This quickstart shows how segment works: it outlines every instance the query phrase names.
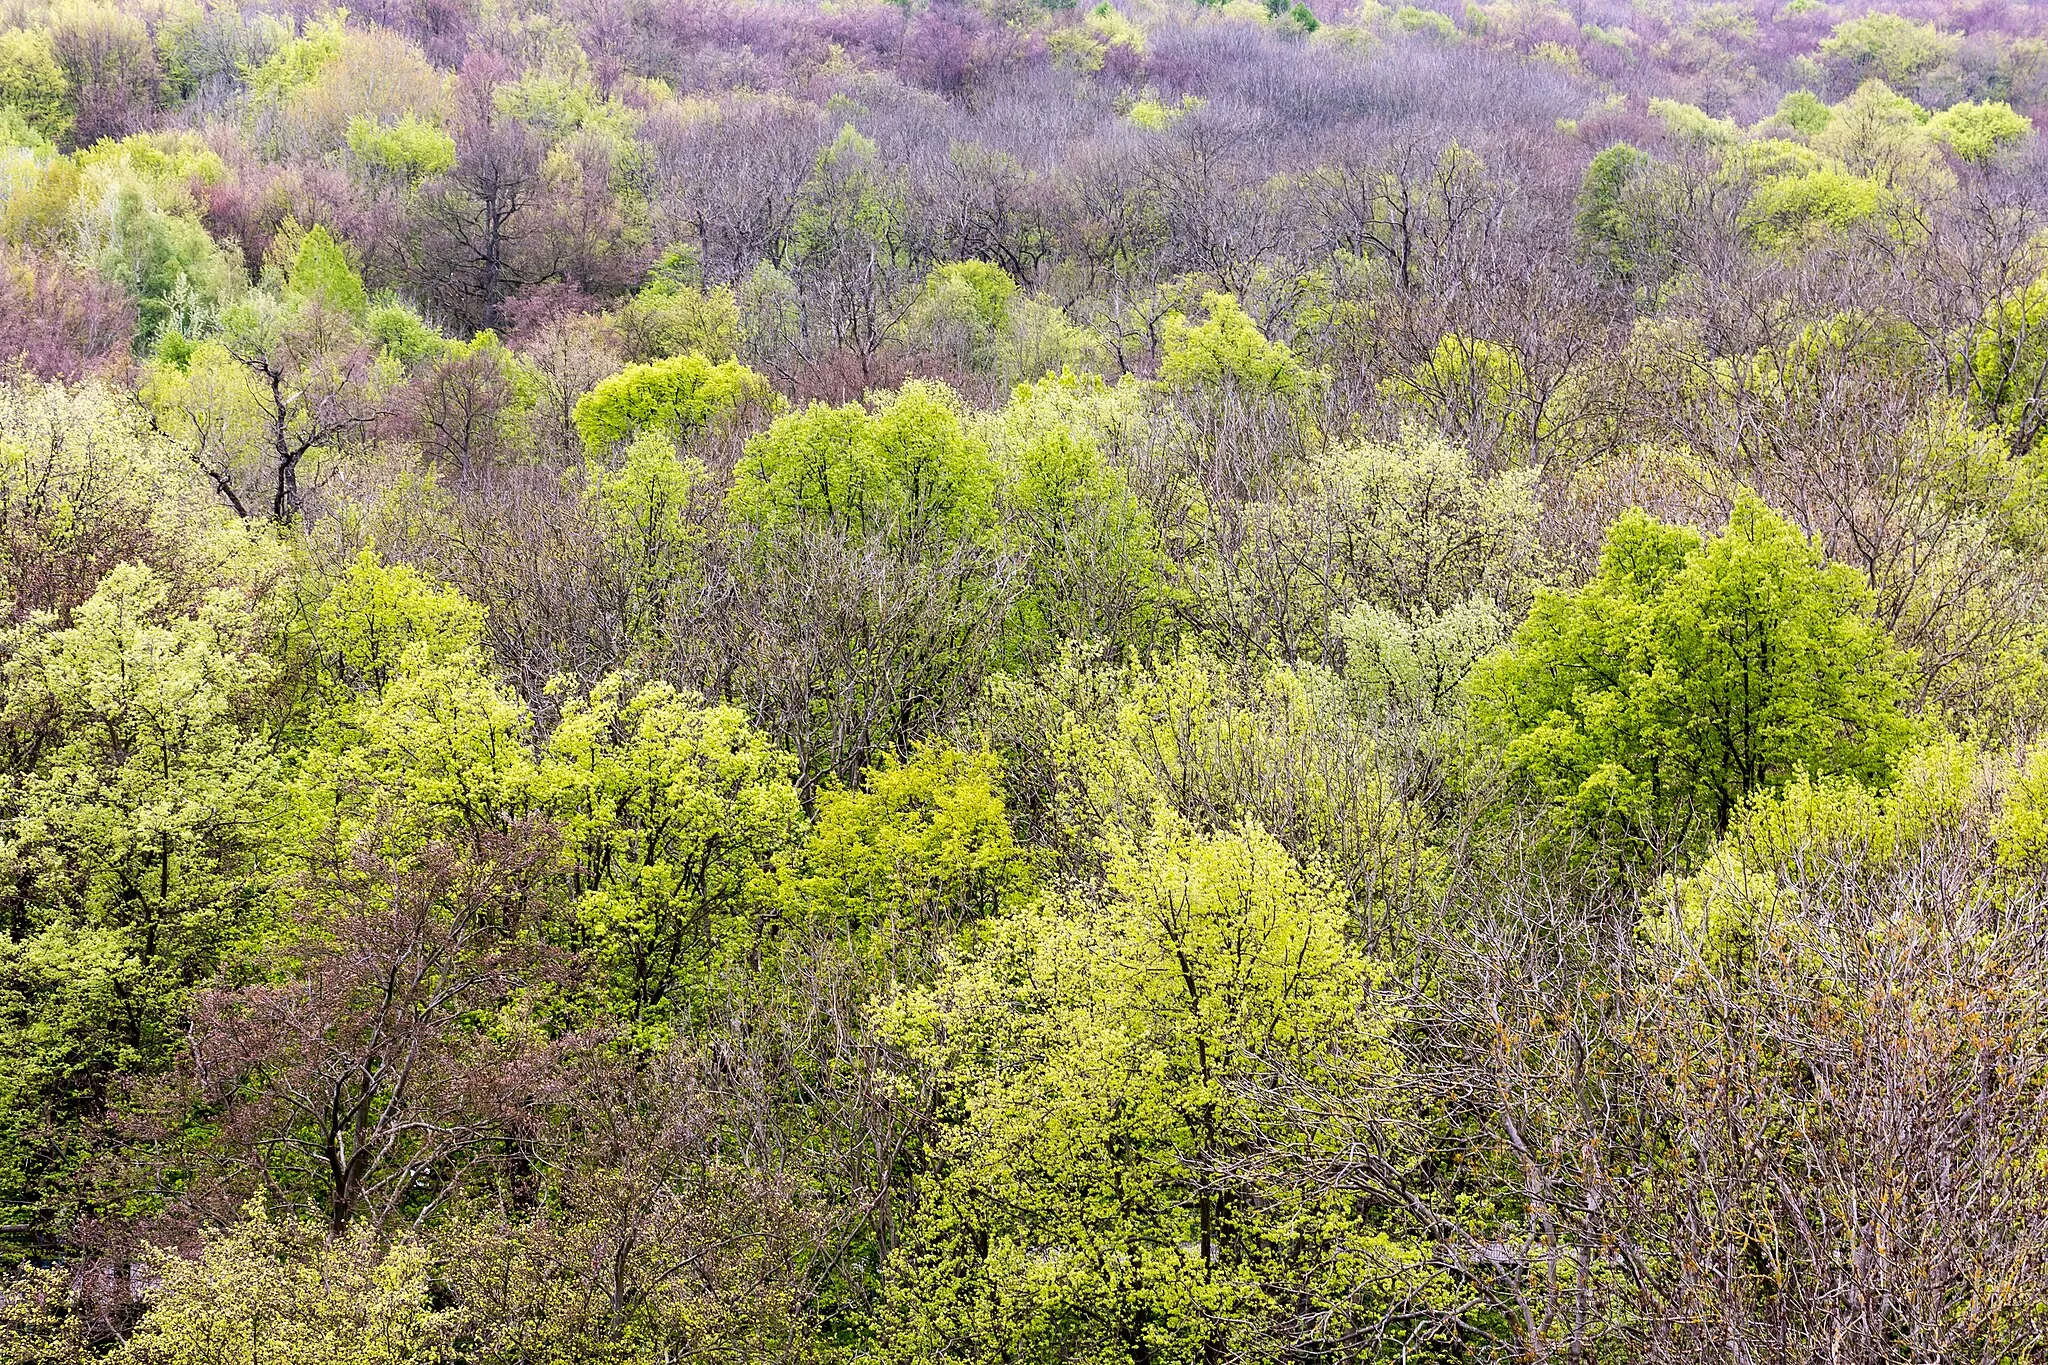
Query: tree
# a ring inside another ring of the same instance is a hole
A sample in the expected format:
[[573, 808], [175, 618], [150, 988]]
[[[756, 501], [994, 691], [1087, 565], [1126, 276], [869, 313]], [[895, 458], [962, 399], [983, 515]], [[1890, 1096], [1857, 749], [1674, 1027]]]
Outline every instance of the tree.
[[1219, 647], [1286, 662], [1309, 661], [1340, 669], [1353, 660], [1345, 622], [1367, 606], [1417, 626], [1467, 607], [1510, 623], [1523, 611], [1543, 571], [1536, 536], [1538, 507], [1532, 471], [1510, 470], [1483, 479], [1469, 454], [1415, 425], [1405, 428], [1398, 443], [1325, 444], [1248, 504], [1212, 500], [1202, 527], [1207, 543], [1177, 566], [1181, 598]]
[[936, 743], [924, 743], [904, 762], [888, 756], [865, 772], [861, 791], [832, 790], [819, 795], [815, 817], [802, 843], [778, 861], [777, 902], [786, 930], [854, 941], [865, 956], [877, 995], [884, 981], [917, 979], [930, 973], [936, 949], [954, 935], [1013, 906], [1033, 886], [1032, 857], [1013, 839], [996, 758], [987, 752], [967, 753]]
[[1757, 186], [1743, 212], [1744, 225], [1754, 240], [1765, 247], [1798, 248], [1831, 233], [1840, 233], [1877, 215], [1887, 202], [1886, 190], [1874, 180], [1835, 167], [1825, 166], [1794, 174], [1769, 177]]
[[1709, 539], [1633, 511], [1614, 524], [1593, 581], [1575, 592], [1543, 591], [1507, 653], [1476, 683], [1506, 736], [1508, 761], [1573, 816], [1647, 843], [1652, 855], [1670, 854], [1710, 832], [1723, 831], [1750, 795], [1780, 786], [1801, 772], [1882, 780], [1912, 730], [1900, 708], [1909, 663], [1868, 615], [1868, 591], [1852, 570], [1831, 563], [1795, 528], [1746, 492], [1738, 499], [1723, 533]]
[[293, 1218], [274, 1219], [259, 1201], [252, 1201], [237, 1224], [206, 1239], [196, 1259], [153, 1248], [148, 1262], [157, 1279], [139, 1327], [113, 1355], [120, 1365], [397, 1365], [431, 1359], [452, 1315], [433, 1309], [428, 1258], [419, 1244], [405, 1237], [383, 1246], [367, 1228], [328, 1237], [318, 1225]]
[[2032, 122], [2003, 102], [1966, 102], [1955, 105], [1933, 116], [1926, 127], [1929, 138], [1948, 146], [1962, 161], [1976, 163], [1988, 161], [1999, 152], [2021, 142], [2033, 133]]
[[[322, 225], [317, 224], [298, 236], [296, 247], [284, 272], [284, 297], [312, 303], [360, 324], [368, 310], [368, 295], [361, 277], [340, 242]], [[288, 239], [285, 232], [279, 238]]]
[[450, 343], [414, 375], [404, 396], [406, 425], [420, 443], [421, 452], [439, 468], [453, 468], [457, 487], [467, 488], [490, 472], [510, 464], [524, 443], [521, 417], [526, 406], [521, 400], [515, 359], [491, 332], [482, 332], [468, 343]]
[[532, 1070], [533, 1042], [512, 1004], [545, 961], [535, 939], [547, 910], [556, 843], [545, 823], [524, 821], [503, 833], [468, 834], [429, 844], [399, 861], [382, 856], [364, 839], [340, 868], [321, 874], [296, 913], [293, 934], [277, 936], [267, 950], [273, 968], [252, 985], [212, 987], [195, 1004], [192, 1034], [193, 1097], [220, 1117], [203, 1162], [246, 1162], [232, 1183], [256, 1173], [273, 1196], [315, 1213], [335, 1237], [345, 1236], [360, 1216], [385, 1236], [430, 1211], [457, 1189], [472, 1165], [495, 1154], [531, 1115], [546, 1086]]
[[1821, 59], [1839, 72], [1845, 84], [1852, 87], [1873, 76], [1895, 87], [1909, 88], [1956, 54], [1960, 39], [1928, 23], [1889, 13], [1872, 13], [1843, 20], [1820, 46]]
[[113, 568], [65, 628], [23, 632], [6, 664], [8, 729], [21, 738], [37, 718], [43, 735], [31, 755], [18, 756], [0, 802], [0, 872], [14, 891], [8, 950], [0, 956], [14, 1064], [7, 1085], [10, 1118], [27, 1111], [74, 1118], [95, 1111], [115, 1071], [149, 1071], [165, 1063], [190, 991], [268, 920], [276, 865], [267, 820], [280, 774], [272, 746], [256, 713], [270, 669], [253, 651], [248, 613], [261, 604], [223, 584], [195, 611], [171, 606], [171, 585], [140, 564]]
[[[1261, 1123], [1260, 1091], [1284, 1078], [1328, 1080], [1347, 1067], [1362, 1079], [1399, 1066], [1383, 1042], [1389, 1015], [1370, 998], [1375, 966], [1346, 941], [1344, 897], [1319, 869], [1299, 867], [1256, 825], [1205, 838], [1168, 819], [1143, 844], [1119, 849], [1103, 886], [1048, 897], [987, 925], [975, 955], [891, 1012], [892, 1029], [943, 1067], [949, 1083], [943, 1130], [902, 1248], [892, 1262], [881, 1340], [891, 1359], [1205, 1361], [1290, 1340], [1304, 1350], [1343, 1335], [1350, 1304], [1300, 1334], [1289, 1319], [1330, 1311], [1360, 1277], [1398, 1270], [1402, 1253], [1351, 1218], [1342, 1199], [1295, 1199], [1242, 1173], [1250, 1148], [1293, 1139]], [[1334, 1264], [1294, 1260], [1309, 1229], [1337, 1233], [1352, 1249]]]
[[640, 1037], [656, 1040], [680, 1022], [701, 1016], [717, 973], [754, 945], [754, 922], [770, 892], [774, 863], [799, 835], [804, 821], [788, 755], [773, 749], [733, 706], [703, 707], [660, 682], [633, 689], [615, 674], [566, 707], [542, 755], [540, 778], [563, 831], [579, 938], [601, 977], [608, 1003]]
[[93, 374], [118, 371], [129, 359], [138, 318], [135, 305], [118, 286], [79, 271], [52, 254], [0, 252], [0, 366], [19, 365], [24, 372], [39, 378], [77, 382]]
[[1640, 201], [1639, 188], [1655, 174], [1655, 159], [1626, 142], [1618, 142], [1596, 154], [1588, 166], [1579, 190], [1577, 226], [1581, 242], [1609, 270], [1629, 281], [1642, 274], [1657, 275], [1670, 246], [1662, 239], [1662, 227]]
[[1114, 429], [1141, 418], [1135, 385], [1112, 390], [1100, 377], [1065, 371], [1019, 387], [1010, 403], [989, 425], [990, 444], [1004, 470], [1000, 516], [1006, 533], [1020, 543], [1025, 581], [1008, 629], [1005, 654], [1008, 667], [1043, 659], [1067, 642], [1099, 648], [1110, 654], [1149, 646], [1168, 631], [1161, 538], [1150, 513], [1133, 488], [1131, 476], [1105, 452], [1125, 433]]
[[496, 92], [502, 74], [489, 58], [478, 55], [466, 63], [457, 89], [456, 156], [452, 167], [423, 186], [421, 202], [425, 223], [427, 275], [446, 280], [440, 292], [448, 313], [471, 329], [503, 330], [505, 300], [519, 288], [553, 277], [551, 269], [527, 251], [532, 212], [541, 189], [546, 148], [533, 129], [499, 109]]
[[404, 674], [472, 656], [482, 636], [484, 611], [452, 589], [436, 584], [408, 566], [385, 564], [367, 547], [344, 569], [324, 584], [325, 595], [306, 606], [306, 635], [296, 643], [312, 656], [310, 672], [318, 695], [312, 708], [316, 720], [332, 721], [347, 715], [355, 704], [372, 705]]
[[856, 545], [872, 542], [896, 546], [909, 555], [943, 554], [953, 545], [985, 533], [995, 518], [996, 469], [985, 445], [961, 421], [956, 397], [940, 386], [914, 382], [873, 407], [816, 404], [780, 419], [748, 445], [728, 498], [729, 510], [741, 524], [763, 535], [809, 523], [828, 529]]
[[71, 133], [79, 146], [89, 146], [105, 138], [119, 138], [147, 124], [158, 108], [161, 96], [161, 71], [148, 28], [138, 18], [112, 11], [86, 11], [65, 21], [54, 33], [54, 52], [70, 86], [76, 113]]
[[765, 379], [731, 359], [717, 364], [694, 352], [646, 363], [630, 365], [603, 380], [575, 403], [575, 426], [590, 457], [601, 457], [643, 431], [680, 441], [716, 419], [735, 416], [751, 407], [769, 407], [772, 395]]
[[388, 602], [358, 599], [360, 613], [349, 628], [389, 626], [388, 613], [419, 634], [374, 641], [373, 666], [357, 678], [374, 684], [317, 714], [313, 742], [299, 754], [284, 820], [301, 856], [316, 866], [344, 866], [359, 839], [372, 838], [380, 853], [401, 859], [457, 831], [464, 837], [505, 834], [538, 809], [531, 713], [496, 676], [474, 643], [475, 616], [457, 594], [415, 593], [393, 613]]
[[382, 414], [387, 383], [352, 316], [323, 302], [332, 280], [307, 293], [289, 292], [281, 299], [256, 292], [223, 318], [221, 336], [184, 353], [181, 364], [160, 362], [153, 372], [148, 394], [168, 431], [181, 442], [224, 499], [240, 516], [262, 515], [281, 525], [300, 518], [306, 510], [305, 481], [352, 444], [368, 439]]
[[849, 782], [887, 751], [901, 756], [964, 706], [993, 657], [1016, 590], [1015, 562], [995, 534], [999, 471], [986, 444], [962, 420], [955, 395], [936, 385], [914, 382], [868, 406], [817, 404], [782, 417], [748, 443], [724, 502], [734, 554], [736, 614], [728, 695], [744, 698], [770, 734], [796, 752], [806, 793], [832, 772]]
[[1971, 396], [1982, 409], [2004, 425], [2014, 457], [2024, 458], [2037, 447], [2048, 424], [2048, 276], [2021, 287], [1990, 305], [1975, 332], [1968, 356]]
[[0, 33], [0, 106], [12, 106], [39, 135], [53, 142], [65, 139], [70, 131], [73, 117], [67, 78], [58, 63], [49, 33], [30, 28], [12, 28]]
[[437, 1276], [455, 1302], [454, 1348], [461, 1358], [489, 1365], [649, 1362], [695, 1354], [764, 1362], [790, 1359], [813, 1347], [818, 1270], [833, 1221], [805, 1178], [802, 1149], [734, 1151], [730, 1136], [766, 1118], [712, 1056], [683, 1044], [649, 1056], [632, 1049], [611, 1050], [602, 1041], [577, 1053], [560, 1099], [571, 1119], [553, 1133], [539, 1199], [474, 1200], [432, 1230]]
[[[2048, 1219], [2031, 1138], [2048, 1103], [2044, 1072], [2043, 962], [2034, 916], [2040, 867], [2000, 862], [1998, 833], [2018, 803], [1998, 790], [2013, 775], [2006, 761], [1947, 740], [1905, 755], [1889, 787], [1803, 778], [1748, 810], [1700, 873], [1644, 909], [1638, 961], [1600, 1065], [1662, 1141], [1659, 1155], [1615, 1152], [1599, 1164], [1615, 1175], [1582, 1206], [1603, 1208], [1622, 1255], [1647, 1268], [1633, 1315], [1657, 1359], [1705, 1361], [1755, 1349], [1806, 1360], [1845, 1351], [1870, 1360], [1904, 1348], [1920, 1358], [1997, 1358], [2042, 1331]], [[1646, 1179], [1619, 1176], [1635, 1160]]]
[[789, 229], [790, 269], [799, 291], [803, 340], [809, 360], [822, 361], [843, 355], [855, 365], [863, 387], [872, 378], [880, 352], [899, 339], [899, 323], [916, 298], [916, 278], [909, 253], [903, 187], [880, 157], [876, 143], [848, 123], [818, 156]]

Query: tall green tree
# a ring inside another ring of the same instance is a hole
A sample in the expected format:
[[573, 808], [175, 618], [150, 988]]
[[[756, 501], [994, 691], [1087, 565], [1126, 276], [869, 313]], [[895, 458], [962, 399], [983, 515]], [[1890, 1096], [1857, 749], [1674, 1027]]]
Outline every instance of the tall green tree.
[[1882, 780], [1913, 729], [1901, 710], [1909, 662], [1868, 614], [1868, 590], [1851, 568], [1829, 563], [1817, 545], [1752, 495], [1743, 494], [1722, 533], [1709, 538], [1632, 511], [1611, 529], [1594, 579], [1578, 591], [1541, 593], [1508, 653], [1492, 665], [1480, 686], [1504, 734], [1508, 761], [1574, 817], [1668, 847], [1723, 829], [1750, 794], [1781, 785], [1799, 772]]

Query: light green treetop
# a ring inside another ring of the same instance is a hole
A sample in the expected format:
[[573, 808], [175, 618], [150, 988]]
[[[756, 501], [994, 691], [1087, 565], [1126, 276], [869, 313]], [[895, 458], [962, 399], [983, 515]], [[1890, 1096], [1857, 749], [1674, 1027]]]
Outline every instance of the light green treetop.
[[941, 385], [915, 381], [867, 406], [816, 404], [781, 418], [751, 441], [736, 471], [726, 507], [743, 524], [767, 533], [806, 524], [827, 528], [855, 543], [880, 540], [906, 547], [940, 547], [983, 534], [994, 521], [998, 469], [986, 445], [966, 425], [957, 397]]
[[2017, 113], [2005, 102], [1962, 102], [1936, 114], [1927, 125], [1928, 136], [1952, 149], [1959, 158], [1967, 162], [1986, 162], [2000, 151], [2026, 139], [2033, 131], [2031, 120]]
[[1268, 340], [1230, 294], [1210, 293], [1201, 300], [1208, 317], [1200, 324], [1190, 324], [1182, 314], [1169, 315], [1164, 330], [1160, 376], [1162, 384], [1175, 389], [1211, 388], [1229, 384], [1260, 394], [1283, 397], [1303, 396], [1312, 388], [1313, 376], [1286, 345]]
[[141, 1325], [112, 1357], [121, 1365], [412, 1365], [438, 1358], [438, 1346], [452, 1326], [452, 1316], [433, 1309], [428, 1256], [416, 1241], [405, 1236], [381, 1248], [368, 1227], [334, 1239], [310, 1223], [274, 1220], [253, 1202], [238, 1225], [207, 1238], [197, 1260], [151, 1247], [147, 1262], [158, 1278]]
[[647, 363], [630, 365], [598, 383], [575, 404], [574, 421], [587, 452], [597, 457], [642, 431], [655, 430], [677, 441], [720, 417], [729, 415], [750, 404], [768, 405], [773, 394], [763, 377], [732, 360], [715, 364], [700, 354], [687, 353]]

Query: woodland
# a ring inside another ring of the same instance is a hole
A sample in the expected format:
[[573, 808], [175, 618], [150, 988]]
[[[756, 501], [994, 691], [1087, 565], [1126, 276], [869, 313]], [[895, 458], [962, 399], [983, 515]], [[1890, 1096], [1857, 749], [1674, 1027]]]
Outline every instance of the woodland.
[[2048, 6], [1976, 0], [354, 0], [0, 0], [0, 1365], [1367, 1365], [1376, 1362], [1979, 1364], [2048, 1360], [2048, 145]]

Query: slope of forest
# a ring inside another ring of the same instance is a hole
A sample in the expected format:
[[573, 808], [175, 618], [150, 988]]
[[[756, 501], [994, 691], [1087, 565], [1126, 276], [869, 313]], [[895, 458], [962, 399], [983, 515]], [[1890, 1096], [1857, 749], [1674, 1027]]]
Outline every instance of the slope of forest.
[[1955, 1363], [2040, 1361], [2048, 1338], [2048, 156], [2048, 7], [1998, 0], [1528, 0], [1420, 5], [1336, 0], [359, 0], [0, 0], [0, 1365], [1234, 1365], [1442, 1361]]

